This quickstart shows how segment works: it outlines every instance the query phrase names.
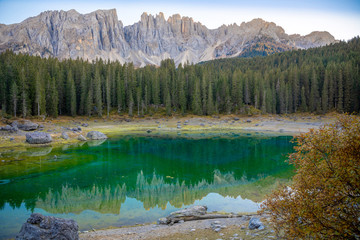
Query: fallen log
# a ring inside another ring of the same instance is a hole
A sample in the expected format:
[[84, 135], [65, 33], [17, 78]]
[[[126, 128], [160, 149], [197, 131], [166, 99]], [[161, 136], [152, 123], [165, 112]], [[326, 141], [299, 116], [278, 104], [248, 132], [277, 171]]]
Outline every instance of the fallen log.
[[226, 218], [231, 218], [240, 217], [243, 215], [231, 214], [230, 214], [207, 213], [207, 207], [205, 206], [195, 206], [187, 208], [174, 212], [170, 213], [170, 215], [166, 217], [158, 219], [158, 224], [167, 225], [172, 225], [176, 223], [184, 221], [203, 220], [207, 219]]

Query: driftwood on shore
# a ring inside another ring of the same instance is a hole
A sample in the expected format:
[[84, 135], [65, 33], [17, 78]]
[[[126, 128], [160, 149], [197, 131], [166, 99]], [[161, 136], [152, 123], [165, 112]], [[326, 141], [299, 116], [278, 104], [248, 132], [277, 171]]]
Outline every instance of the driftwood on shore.
[[180, 222], [187, 221], [200, 220], [209, 219], [224, 218], [228, 218], [241, 217], [241, 215], [233, 214], [225, 214], [211, 213], [207, 213], [207, 207], [205, 206], [195, 206], [187, 208], [181, 210], [170, 213], [170, 215], [164, 218], [162, 218], [158, 219], [158, 224], [169, 225]]

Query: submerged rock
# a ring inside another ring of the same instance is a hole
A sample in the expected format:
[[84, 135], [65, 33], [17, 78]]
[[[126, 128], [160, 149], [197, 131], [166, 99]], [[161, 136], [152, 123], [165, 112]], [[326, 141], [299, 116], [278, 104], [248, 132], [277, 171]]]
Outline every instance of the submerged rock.
[[107, 137], [104, 133], [97, 131], [91, 131], [87, 133], [87, 138], [89, 138], [91, 140], [98, 140], [107, 139]]
[[16, 240], [45, 239], [51, 239], [74, 240], [79, 240], [78, 229], [78, 224], [74, 220], [70, 219], [65, 219], [48, 216], [44, 216], [38, 213], [33, 213], [27, 220], [27, 222], [23, 224], [21, 229], [19, 233], [16, 237]]
[[43, 144], [52, 142], [52, 138], [50, 134], [43, 132], [34, 132], [32, 133], [27, 133], [26, 136], [26, 142], [28, 142], [30, 144]]
[[78, 140], [83, 141], [87, 141], [87, 140], [84, 136], [80, 134], [78, 137]]
[[250, 230], [258, 229], [260, 230], [265, 228], [264, 224], [260, 221], [260, 219], [256, 217], [252, 217], [249, 222], [249, 226], [248, 226]]

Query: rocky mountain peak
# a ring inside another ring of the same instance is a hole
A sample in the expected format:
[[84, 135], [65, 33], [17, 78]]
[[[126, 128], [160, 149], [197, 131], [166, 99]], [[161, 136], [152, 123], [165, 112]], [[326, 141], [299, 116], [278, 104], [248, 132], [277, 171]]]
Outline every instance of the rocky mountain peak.
[[0, 52], [9, 49], [18, 52], [45, 57], [53, 56], [62, 59], [79, 57], [84, 59], [93, 60], [100, 58], [125, 62], [132, 62], [139, 67], [148, 64], [159, 65], [162, 59], [173, 58], [176, 64], [189, 62], [194, 63], [220, 58], [253, 55], [252, 50], [257, 48], [254, 44], [271, 44], [271, 48], [275, 51], [282, 51], [299, 48], [317, 47], [336, 42], [333, 36], [327, 32], [313, 32], [305, 36], [295, 35], [287, 35], [284, 29], [274, 23], [259, 18], [248, 22], [243, 22], [240, 26], [236, 24], [224, 25], [216, 29], [211, 30], [192, 18], [175, 14], [171, 16], [166, 20], [162, 12], [154, 16], [145, 12], [140, 16], [140, 21], [129, 26], [124, 27], [118, 17], [115, 9], [99, 10], [86, 14], [80, 14], [76, 10], [62, 11], [46, 11], [35, 17], [29, 18], [18, 24], [6, 25], [0, 25]]

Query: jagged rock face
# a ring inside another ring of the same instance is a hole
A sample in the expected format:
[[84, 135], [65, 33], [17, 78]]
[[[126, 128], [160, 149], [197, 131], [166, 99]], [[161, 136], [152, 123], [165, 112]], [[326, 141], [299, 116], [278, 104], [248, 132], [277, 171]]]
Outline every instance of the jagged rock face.
[[242, 56], [251, 56], [250, 52], [264, 45], [273, 51], [284, 51], [299, 48], [303, 49], [322, 46], [336, 42], [333, 36], [327, 32], [313, 32], [307, 36], [293, 35], [287, 35], [283, 29], [275, 24], [267, 22], [261, 19], [255, 19], [239, 26], [235, 24], [219, 27], [218, 29], [210, 30], [200, 23], [188, 17], [182, 17], [178, 14], [171, 16], [166, 20], [163, 13], [154, 16], [143, 13], [140, 21], [132, 25], [124, 27], [121, 21], [119, 21], [115, 9], [111, 10], [100, 10], [83, 15], [74, 10], [66, 11], [46, 11], [35, 17], [30, 18], [18, 24], [6, 25], [0, 25], [0, 52], [10, 49], [16, 52], [45, 57], [53, 56], [62, 59], [73, 58], [82, 58], [90, 61], [100, 58], [113, 61], [117, 60], [122, 63], [132, 62], [137, 66], [143, 66], [147, 64], [159, 65], [162, 59], [173, 58], [177, 65], [181, 63], [195, 63], [220, 58]]

